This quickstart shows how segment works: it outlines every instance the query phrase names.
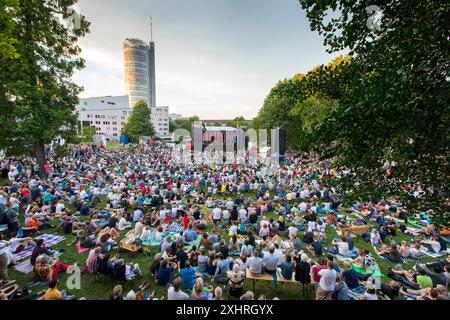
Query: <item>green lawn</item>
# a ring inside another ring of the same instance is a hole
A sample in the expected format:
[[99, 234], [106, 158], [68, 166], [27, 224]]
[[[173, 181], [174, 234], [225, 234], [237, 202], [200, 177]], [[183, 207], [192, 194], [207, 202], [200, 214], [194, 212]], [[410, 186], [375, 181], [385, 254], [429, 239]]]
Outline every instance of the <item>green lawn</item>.
[[[104, 278], [99, 281], [94, 275], [88, 274], [83, 274], [81, 278], [81, 290], [69, 290], [78, 298], [83, 297], [96, 300], [109, 299], [113, 288], [117, 283], [108, 278]], [[278, 285], [275, 289], [272, 282], [258, 282], [256, 286], [256, 291], [255, 295], [264, 294], [269, 298], [277, 297], [281, 299], [300, 299], [313, 298], [313, 296], [303, 297], [301, 293], [301, 287], [297, 284]], [[149, 267], [153, 259], [142, 254], [132, 257], [127, 254], [123, 253], [120, 255], [128, 262], [139, 263], [145, 278], [125, 283], [122, 283], [125, 295], [130, 290], [136, 287], [144, 280], [150, 278], [150, 274]], [[64, 242], [60, 243], [53, 248], [57, 250], [62, 249], [67, 249], [60, 257], [60, 261], [66, 261], [70, 263], [78, 262], [79, 266], [84, 267], [88, 252], [78, 254], [74, 245], [70, 246], [67, 245], [74, 240], [74, 235], [69, 235]], [[15, 279], [22, 286], [29, 284], [31, 280], [32, 274], [25, 275], [10, 268], [9, 273], [11, 279]], [[393, 264], [374, 255], [382, 271], [386, 276], [388, 267], [393, 267]], [[332, 239], [337, 236], [336, 231], [332, 228], [328, 226], [326, 243], [323, 244], [324, 248], [331, 245]], [[360, 236], [355, 241], [356, 248], [367, 249], [373, 251], [369, 243], [365, 242]], [[166, 290], [152, 282], [150, 289], [156, 291], [158, 298], [166, 294]], [[67, 274], [63, 273], [60, 276], [60, 289], [66, 289]], [[400, 233], [393, 239], [397, 242], [411, 239]], [[218, 227], [215, 231], [219, 232], [228, 240], [227, 229]], [[267, 213], [262, 216], [266, 219], [272, 218], [277, 219], [277, 215], [273, 213]], [[245, 286], [245, 290], [252, 290], [252, 281], [246, 281]], [[96, 208], [100, 209], [104, 208], [107, 200], [103, 199]], [[56, 228], [44, 230], [42, 233], [56, 233]], [[36, 287], [31, 290], [37, 292], [46, 289], [45, 287]], [[251, 192], [244, 195], [248, 198], [254, 199], [254, 193]], [[205, 208], [201, 208], [206, 217], [211, 211]], [[206, 231], [211, 232], [214, 227], [211, 223]], [[423, 259], [419, 262], [425, 262], [432, 261], [431, 257], [430, 259]], [[382, 278], [383, 283], [389, 282], [389, 278]], [[157, 252], [158, 248], [152, 248], [153, 253]], [[216, 198], [222, 198], [219, 194]], [[407, 269], [413, 265], [408, 265]], [[115, 249], [112, 254], [116, 253]], [[54, 224], [58, 224], [55, 220]]]

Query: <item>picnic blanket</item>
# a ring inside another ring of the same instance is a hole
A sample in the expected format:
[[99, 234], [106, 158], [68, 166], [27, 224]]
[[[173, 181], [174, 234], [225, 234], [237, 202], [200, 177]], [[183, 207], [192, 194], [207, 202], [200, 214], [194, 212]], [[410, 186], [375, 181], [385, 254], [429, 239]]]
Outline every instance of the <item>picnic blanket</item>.
[[358, 251], [359, 249], [355, 247], [354, 246], [353, 250], [349, 250], [348, 255], [342, 255], [338, 253], [336, 254], [340, 257], [345, 259], [346, 258], [354, 258], [358, 256]]
[[353, 289], [349, 289], [348, 293], [349, 297], [353, 300], [361, 300], [366, 291], [366, 289], [364, 285], [359, 285], [358, 287]]
[[370, 273], [375, 276], [381, 277], [385, 277], [385, 275], [379, 270], [367, 270], [363, 268], [356, 267], [355, 265], [352, 265], [353, 269], [357, 272], [364, 275], [368, 273]]
[[161, 244], [166, 238], [170, 237], [174, 237], [179, 236], [179, 233], [177, 232], [170, 232], [162, 238], [164, 239], [160, 241], [158, 241], [153, 238], [149, 240], [151, 241], [144, 241], [143, 244], [145, 246], [157, 246], [161, 245]]
[[76, 244], [77, 254], [78, 252], [80, 254], [85, 252], [91, 249], [87, 248], [83, 248], [79, 245], [81, 244], [79, 243]]
[[31, 266], [30, 259], [27, 260], [25, 260], [15, 266], [15, 270], [22, 273], [27, 274], [31, 273], [32, 272], [34, 268], [32, 264]]
[[424, 250], [419, 251], [426, 255], [430, 257], [437, 258], [445, 256], [450, 254], [449, 251], [449, 250], [442, 251], [438, 253], [428, 252], [430, 251]]
[[199, 247], [202, 236], [201, 234], [198, 234], [196, 240], [195, 240], [191, 242], [187, 245], [186, 244], [186, 248], [192, 249], [191, 248], [194, 246]]
[[162, 224], [163, 229], [168, 231], [178, 233], [184, 229], [184, 227], [177, 224], [171, 224], [167, 226], [167, 224]]
[[[65, 237], [56, 235], [54, 235], [44, 234], [40, 236], [35, 238], [34, 240], [38, 240], [42, 239], [47, 248], [48, 248], [57, 244], [65, 240]], [[34, 248], [32, 247], [28, 247], [28, 248], [14, 255], [16, 260], [16, 261], [20, 261], [30, 256], [31, 256], [32, 252]]]

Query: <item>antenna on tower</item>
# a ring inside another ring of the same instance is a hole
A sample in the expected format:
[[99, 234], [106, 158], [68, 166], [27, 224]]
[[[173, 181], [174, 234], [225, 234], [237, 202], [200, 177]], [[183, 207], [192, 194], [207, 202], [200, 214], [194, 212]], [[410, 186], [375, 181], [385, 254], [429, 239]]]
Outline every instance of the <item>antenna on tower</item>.
[[153, 42], [153, 27], [152, 18], [150, 15], [150, 21], [151, 35], [151, 42]]

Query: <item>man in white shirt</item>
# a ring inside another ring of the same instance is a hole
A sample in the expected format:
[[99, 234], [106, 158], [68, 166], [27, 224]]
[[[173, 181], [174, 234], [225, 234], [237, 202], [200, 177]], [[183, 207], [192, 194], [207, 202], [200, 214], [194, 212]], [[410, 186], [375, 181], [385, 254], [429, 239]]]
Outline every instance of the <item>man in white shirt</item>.
[[323, 269], [319, 271], [320, 280], [319, 285], [316, 292], [316, 300], [330, 300], [335, 287], [336, 282], [337, 274], [336, 270], [334, 270], [334, 264], [332, 261], [328, 261], [327, 265], [327, 269]]
[[56, 215], [62, 215], [64, 210], [65, 210], [65, 206], [63, 201], [59, 201], [56, 206], [55, 211]]
[[182, 278], [178, 277], [173, 281], [173, 286], [171, 286], [168, 290], [168, 300], [188, 300], [189, 296], [181, 290], [181, 279]]
[[343, 237], [341, 241], [333, 241], [333, 245], [337, 246], [338, 252], [340, 255], [344, 256], [348, 256], [349, 254], [349, 247], [348, 242], [347, 242], [345, 237]]
[[213, 209], [212, 214], [212, 218], [214, 223], [217, 224], [219, 222], [220, 222], [222, 216], [222, 212], [221, 208], [217, 207]]
[[306, 212], [307, 210], [307, 206], [306, 202], [302, 201], [299, 206], [299, 210], [302, 212]]
[[133, 214], [133, 220], [134, 222], [138, 222], [142, 217], [143, 219], [143, 214], [142, 210], [138, 209], [136, 209]]
[[289, 238], [292, 239], [295, 235], [296, 237], [299, 231], [298, 228], [294, 227], [295, 226], [291, 226], [288, 228]]
[[247, 222], [247, 211], [244, 207], [241, 207], [240, 211], [239, 209], [239, 217], [242, 222], [245, 223]]
[[259, 275], [262, 274], [263, 268], [265, 265], [265, 264], [262, 258], [259, 257], [259, 251], [257, 250], [255, 250], [252, 257], [251, 257], [247, 260], [246, 265], [249, 269], [250, 272], [255, 275]]

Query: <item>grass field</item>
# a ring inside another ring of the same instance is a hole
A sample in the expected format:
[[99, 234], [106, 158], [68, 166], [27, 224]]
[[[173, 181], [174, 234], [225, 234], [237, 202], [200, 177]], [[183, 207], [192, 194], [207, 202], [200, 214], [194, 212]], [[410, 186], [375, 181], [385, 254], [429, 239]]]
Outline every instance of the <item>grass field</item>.
[[[97, 279], [94, 275], [88, 274], [83, 274], [81, 278], [81, 290], [70, 290], [70, 294], [74, 295], [78, 298], [83, 297], [98, 300], [109, 299], [112, 293], [113, 288], [117, 283], [108, 278]], [[297, 284], [278, 285], [275, 289], [272, 282], [257, 282], [255, 295], [265, 294], [267, 298], [272, 298], [277, 297], [281, 299], [312, 299], [313, 296], [306, 297], [302, 296], [301, 286]], [[131, 262], [139, 264], [144, 274], [144, 278], [122, 284], [125, 294], [130, 290], [137, 287], [145, 280], [150, 279], [150, 274], [149, 267], [154, 258], [140, 254], [134, 257], [130, 257], [124, 253], [120, 253], [126, 262]], [[78, 254], [74, 245], [68, 246], [68, 244], [74, 240], [74, 235], [68, 235], [65, 240], [54, 247], [55, 250], [63, 249], [67, 250], [60, 257], [60, 261], [66, 261], [70, 264], [77, 262], [79, 266], [84, 267], [88, 252]], [[9, 272], [10, 278], [16, 280], [19, 285], [24, 286], [30, 283], [32, 278], [32, 274], [25, 275], [10, 268]], [[386, 275], [388, 268], [395, 266], [388, 261], [380, 258], [374, 254], [382, 272]], [[355, 238], [355, 247], [362, 249], [368, 249], [373, 252], [372, 246], [360, 237]], [[327, 238], [323, 246], [325, 248], [331, 245], [333, 238], [337, 236], [336, 231], [332, 228], [328, 226], [327, 233]], [[166, 290], [154, 283], [151, 283], [150, 290], [155, 290], [157, 297], [161, 297], [166, 295]], [[60, 289], [66, 289], [66, 281], [69, 275], [62, 272], [59, 277], [60, 283]], [[398, 231], [398, 235], [393, 240], [397, 242], [404, 240], [412, 240]], [[218, 227], [215, 231], [219, 232], [228, 240], [227, 229]], [[273, 213], [267, 213], [262, 217], [266, 219], [272, 218], [277, 219], [277, 215]], [[97, 205], [97, 209], [105, 208], [106, 200], [102, 198], [102, 201]], [[245, 290], [252, 290], [252, 281], [246, 281], [245, 286]], [[32, 292], [43, 291], [47, 287], [33, 287]], [[43, 230], [42, 233], [56, 233], [56, 228]], [[254, 199], [254, 193], [248, 193], [244, 195], [250, 199]], [[204, 216], [208, 216], [209, 210], [204, 207], [202, 209]], [[214, 228], [211, 222], [207, 230], [208, 233]], [[420, 260], [421, 263], [432, 261], [430, 258]], [[385, 284], [390, 280], [386, 277], [381, 279]], [[152, 253], [158, 252], [158, 248], [155, 247], [151, 249]], [[118, 251], [113, 249], [112, 255]], [[413, 265], [405, 265], [406, 269]], [[54, 225], [58, 224], [55, 220]]]

